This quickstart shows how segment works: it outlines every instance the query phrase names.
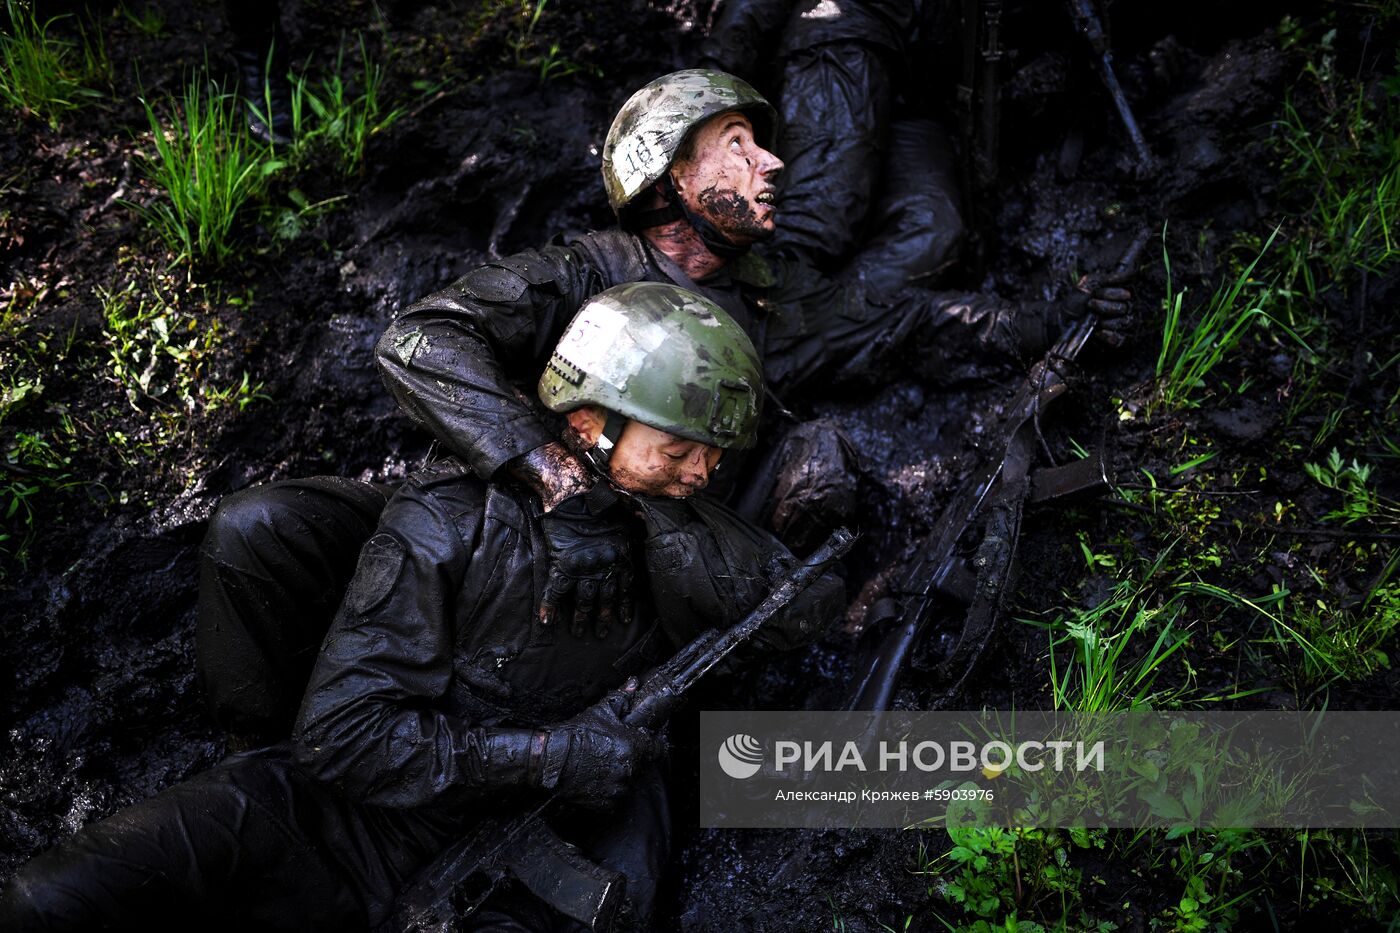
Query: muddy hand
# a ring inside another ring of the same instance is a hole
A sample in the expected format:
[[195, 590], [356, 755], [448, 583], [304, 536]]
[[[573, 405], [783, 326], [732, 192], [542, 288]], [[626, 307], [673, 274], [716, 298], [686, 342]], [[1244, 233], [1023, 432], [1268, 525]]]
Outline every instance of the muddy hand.
[[1082, 308], [1097, 315], [1099, 320], [1095, 335], [1107, 345], [1115, 348], [1123, 345], [1131, 320], [1132, 292], [1125, 286], [1130, 274], [1113, 273], [1108, 275], [1085, 274], [1075, 285], [1082, 298]]
[[620, 510], [613, 508], [615, 497], [605, 485], [568, 497], [543, 516], [541, 522], [549, 557], [548, 577], [540, 609], [541, 621], [549, 625], [568, 619], [575, 637], [583, 637], [590, 622], [596, 638], [606, 638], [612, 623], [628, 623], [631, 613], [630, 599], [632, 568], [631, 542], [620, 520]]
[[1080, 317], [1087, 313], [1093, 313], [1099, 318], [1094, 337], [1111, 348], [1123, 346], [1130, 328], [1133, 294], [1127, 286], [1136, 273], [1139, 259], [1149, 238], [1149, 231], [1143, 230], [1137, 235], [1112, 272], [1084, 274], [1076, 283], [1076, 289], [1068, 304], [1069, 316]]
[[586, 808], [607, 809], [629, 791], [633, 777], [642, 763], [663, 756], [668, 748], [665, 740], [647, 729], [627, 724], [621, 720], [629, 706], [638, 682], [632, 677], [626, 686], [612, 693], [571, 719], [551, 727], [546, 731], [543, 768], [544, 786], [553, 788], [558, 795]]

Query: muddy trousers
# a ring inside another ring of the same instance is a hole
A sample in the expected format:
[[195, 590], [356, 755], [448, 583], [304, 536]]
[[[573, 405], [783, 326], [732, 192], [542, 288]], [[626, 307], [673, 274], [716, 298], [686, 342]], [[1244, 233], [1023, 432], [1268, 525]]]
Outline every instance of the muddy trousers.
[[[443, 812], [379, 808], [347, 802], [297, 771], [284, 744], [230, 756], [210, 770], [80, 830], [74, 837], [28, 862], [0, 894], [0, 930], [13, 933], [108, 930], [136, 931], [357, 931], [374, 929], [391, 914], [394, 898], [436, 854], [471, 824]], [[661, 771], [656, 767], [640, 774], [634, 790], [610, 814], [563, 814], [558, 830], [598, 862], [626, 875], [633, 915], [649, 917], [669, 846], [670, 823]], [[510, 881], [497, 889], [464, 925], [469, 930], [534, 933], [583, 929]], [[484, 799], [473, 806], [494, 811], [499, 807]]]
[[214, 719], [227, 730], [261, 744], [288, 736], [321, 643], [354, 571], [360, 548], [377, 526], [379, 515], [393, 490], [340, 477], [313, 477], [269, 484], [226, 496], [213, 516], [201, 548], [200, 591], [196, 636], [197, 666]]
[[893, 24], [914, 19], [913, 4], [890, 0], [862, 13], [859, 3], [843, 3], [835, 13], [863, 26], [814, 26], [814, 4], [769, 0], [742, 0], [721, 5], [711, 36], [701, 45], [705, 64], [763, 84], [761, 66], [776, 57], [782, 59], [776, 78], [781, 117], [777, 153], [785, 163], [774, 248], [798, 255], [828, 275], [865, 277], [883, 293], [934, 275], [957, 258], [965, 235], [954, 152], [948, 133], [934, 120], [897, 113], [894, 89], [904, 35]]
[[[12, 933], [103, 930], [346, 930], [366, 927], [366, 910], [348, 873], [332, 859], [330, 846], [350, 841], [334, 839], [330, 826], [344, 823], [324, 795], [290, 767], [284, 750], [280, 756], [257, 753], [232, 756], [211, 770], [80, 830], [74, 837], [26, 863], [0, 897], [0, 928]], [[309, 837], [301, 824], [314, 811], [323, 827], [321, 838]], [[387, 878], [378, 878], [379, 889], [387, 888]]]

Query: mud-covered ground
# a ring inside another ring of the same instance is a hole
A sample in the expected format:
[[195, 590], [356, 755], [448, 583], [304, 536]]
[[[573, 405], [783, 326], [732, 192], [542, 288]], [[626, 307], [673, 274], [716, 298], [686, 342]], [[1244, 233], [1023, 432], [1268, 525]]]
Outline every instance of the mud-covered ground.
[[[110, 9], [96, 10], [113, 68], [111, 96], [66, 116], [57, 128], [9, 114], [0, 141], [0, 225], [8, 364], [19, 341], [67, 341], [71, 360], [106, 354], [100, 289], [156, 274], [218, 328], [196, 377], [212, 386], [259, 385], [246, 405], [205, 406], [151, 447], [153, 399], [128, 400], [104, 366], [50, 365], [41, 392], [0, 421], [11, 483], [32, 478], [12, 452], [17, 438], [70, 418], [80, 439], [60, 473], [73, 482], [35, 494], [32, 528], [7, 515], [0, 709], [0, 878], [75, 829], [219, 760], [224, 741], [203, 714], [192, 656], [196, 545], [219, 497], [258, 482], [328, 472], [393, 483], [426, 457], [430, 442], [397, 413], [372, 368], [372, 343], [395, 310], [493, 256], [610, 222], [597, 173], [597, 152], [614, 110], [643, 81], [691, 62], [709, 14], [709, 3], [553, 2], [527, 34], [530, 4], [284, 2], [291, 52], [329, 63], [344, 30], [360, 30], [389, 69], [384, 93], [413, 111], [370, 141], [363, 173], [342, 182], [322, 172], [281, 183], [313, 201], [347, 195], [286, 240], [264, 227], [245, 230], [241, 255], [221, 270], [177, 268], [127, 202], [158, 196], [133, 166], [150, 139], [137, 96], [171, 93], [206, 57], [217, 72], [228, 41], [218, 3], [164, 4], [165, 27], [151, 36]], [[981, 210], [980, 260], [951, 271], [944, 283], [1030, 299], [1059, 297], [1077, 271], [1108, 268], [1139, 229], [1166, 230], [1174, 280], [1206, 295], [1230, 268], [1229, 250], [1239, 232], [1265, 237], [1283, 208], [1269, 135], [1303, 59], [1280, 38], [1278, 4], [1188, 4], [1150, 10], [1122, 3], [1112, 7], [1117, 66], [1158, 163], [1144, 175], [1059, 4], [1010, 5], [1005, 36], [1009, 57], [1002, 128], [1003, 180]], [[1108, 444], [1119, 476], [1189, 487], [1206, 467], [1171, 472], [1207, 445], [1216, 452], [1208, 500], [1219, 507], [1180, 548], [1216, 554], [1256, 594], [1318, 566], [1341, 596], [1366, 593], [1378, 566], [1347, 557], [1341, 533], [1317, 520], [1337, 503], [1301, 473], [1302, 453], [1331, 415], [1325, 407], [1285, 419], [1295, 360], [1274, 341], [1249, 341], [1216, 375], [1230, 386], [1193, 411], [1147, 413], [1166, 277], [1154, 244], [1135, 285], [1139, 332], [1123, 351], [1092, 354], [1045, 429], [1052, 452], [1067, 460], [1074, 444]], [[937, 917], [958, 917], [928, 877], [914, 873], [921, 850], [948, 847], [931, 833], [697, 832], [685, 801], [666, 913], [683, 929], [943, 929]], [[972, 457], [1006, 384], [940, 393], [892, 371], [889, 386], [862, 398], [806, 401], [808, 412], [840, 418], [864, 457], [862, 545], [852, 562], [852, 593], [916, 542]], [[1082, 557], [1082, 545], [1122, 564], [1153, 535], [1152, 505], [1100, 503], [1027, 515], [1016, 600], [964, 705], [1048, 706], [1045, 633], [1011, 619], [1102, 599], [1112, 582], [1111, 564]], [[1143, 929], [1181, 896], [1180, 882], [1091, 851], [1079, 854], [1085, 910], [1124, 929]], [[1250, 633], [1245, 621], [1221, 615], [1186, 658], [1203, 688], [1261, 689], [1247, 703], [1284, 709], [1318, 701], [1263, 653], [1242, 667], [1221, 645]], [[777, 709], [837, 703], [849, 668], [839, 636], [724, 698]], [[1336, 317], [1349, 340], [1340, 359], [1385, 361], [1395, 350], [1395, 275], [1378, 274]], [[944, 31], [922, 36], [904, 85], [905, 104], [949, 120], [958, 65], [952, 15], [940, 17]], [[1338, 65], [1359, 72], [1394, 59], [1395, 36], [1375, 29], [1368, 7], [1335, 7]], [[1355, 433], [1394, 396], [1395, 373], [1328, 372], [1351, 412], [1331, 427]], [[1400, 689], [1389, 666], [1330, 691], [1337, 708], [1393, 709]], [[1296, 929], [1324, 908], [1263, 893], [1248, 904], [1241, 923]], [[898, 701], [914, 708], [936, 688], [916, 673]], [[563, 58], [574, 71], [541, 81], [541, 62]], [[1324, 10], [1297, 4], [1298, 21], [1314, 25]], [[27, 563], [14, 555], [29, 535]]]

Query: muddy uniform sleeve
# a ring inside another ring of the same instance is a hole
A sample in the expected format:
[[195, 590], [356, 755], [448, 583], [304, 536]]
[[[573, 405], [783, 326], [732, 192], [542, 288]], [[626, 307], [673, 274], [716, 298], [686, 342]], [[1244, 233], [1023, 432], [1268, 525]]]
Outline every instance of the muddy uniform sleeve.
[[800, 261], [774, 263], [777, 282], [766, 338], [765, 374], [780, 396], [796, 397], [820, 388], [886, 383], [898, 372], [911, 373], [930, 383], [945, 385], [1001, 377], [1030, 363], [1046, 346], [1052, 307], [1046, 302], [1021, 303], [978, 293], [932, 291], [910, 286], [878, 295], [861, 280], [828, 278]]
[[525, 252], [487, 264], [468, 273], [452, 285], [415, 303], [391, 324], [378, 343], [377, 358], [383, 379], [402, 408], [484, 479], [490, 479], [505, 462], [558, 438], [512, 384], [534, 383], [561, 333], [584, 300], [607, 286], [602, 273], [582, 249], [554, 246]]
[[442, 711], [453, 675], [454, 620], [458, 593], [479, 530], [480, 502], [459, 502], [409, 483], [387, 506], [378, 531], [365, 545], [353, 580], [316, 663], [292, 737], [297, 763], [315, 778], [332, 785], [352, 799], [376, 805], [400, 808], [452, 803], [478, 796], [482, 788], [520, 785], [525, 779], [525, 763], [514, 749], [526, 747], [514, 730], [485, 728]]

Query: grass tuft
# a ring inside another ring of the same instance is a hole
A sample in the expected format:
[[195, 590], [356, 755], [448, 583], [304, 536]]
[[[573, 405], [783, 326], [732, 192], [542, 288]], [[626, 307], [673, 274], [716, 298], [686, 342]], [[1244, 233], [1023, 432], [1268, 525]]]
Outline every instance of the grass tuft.
[[1275, 320], [1264, 308], [1274, 297], [1274, 289], [1254, 278], [1254, 271], [1278, 236], [1278, 228], [1273, 232], [1253, 260], [1230, 281], [1218, 287], [1194, 323], [1188, 322], [1183, 307], [1188, 288], [1174, 290], [1170, 258], [1166, 246], [1166, 227], [1163, 231], [1163, 261], [1166, 272], [1167, 292], [1161, 346], [1155, 368], [1157, 390], [1152, 408], [1179, 409], [1199, 406], [1198, 392], [1206, 385], [1206, 378], [1227, 355], [1236, 348], [1254, 326], [1266, 322], [1275, 324], [1302, 346], [1307, 346], [1291, 329]]
[[235, 229], [240, 212], [259, 195], [268, 177], [282, 166], [246, 132], [240, 102], [196, 77], [187, 84], [181, 99], [167, 99], [168, 127], [150, 100], [142, 99], [154, 143], [155, 156], [146, 155], [140, 162], [144, 175], [160, 189], [163, 195], [149, 204], [137, 207], [176, 255], [175, 261], [221, 265], [233, 255]]
[[388, 128], [407, 112], [404, 107], [387, 108], [381, 96], [384, 76], [384, 68], [370, 57], [362, 36], [359, 41], [362, 66], [357, 90], [343, 78], [345, 50], [341, 45], [331, 74], [314, 82], [305, 75], [291, 75], [291, 112], [293, 141], [288, 156], [295, 165], [304, 166], [318, 153], [329, 152], [342, 177], [348, 178], [363, 173], [365, 152], [370, 138]]
[[0, 35], [0, 101], [25, 116], [36, 116], [55, 128], [64, 114], [76, 109], [84, 102], [102, 98], [103, 94], [88, 85], [104, 80], [110, 73], [110, 66], [99, 30], [80, 30], [81, 39], [76, 41], [55, 35], [50, 30], [62, 17], [56, 17], [39, 23], [31, 4], [20, 0], [6, 0], [7, 27]]

